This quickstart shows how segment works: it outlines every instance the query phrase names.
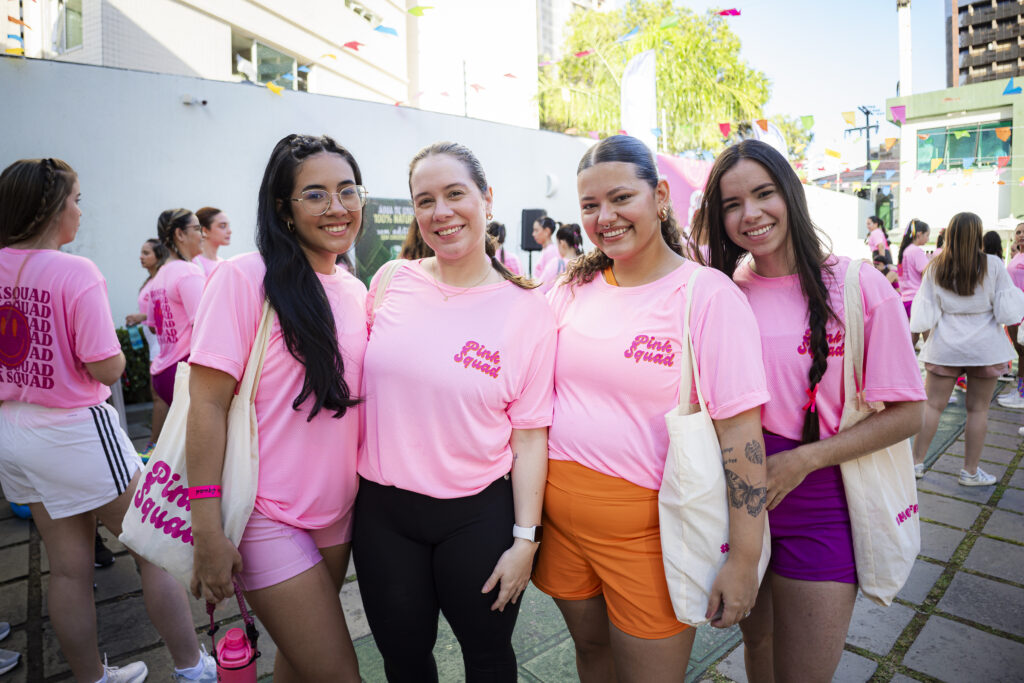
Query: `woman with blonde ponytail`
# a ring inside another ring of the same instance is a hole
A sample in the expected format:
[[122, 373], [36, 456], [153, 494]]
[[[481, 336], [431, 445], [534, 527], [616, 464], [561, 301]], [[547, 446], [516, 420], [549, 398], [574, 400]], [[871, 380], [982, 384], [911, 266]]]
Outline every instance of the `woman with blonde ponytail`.
[[865, 264], [858, 269], [864, 315], [863, 391], [866, 401], [885, 401], [886, 409], [839, 433], [844, 396], [843, 361], [847, 331], [843, 328], [844, 281], [851, 259], [830, 254], [810, 217], [802, 185], [786, 159], [763, 141], [746, 140], [723, 151], [711, 169], [695, 230], [696, 242], [709, 245], [708, 263], [732, 278], [746, 295], [757, 319], [772, 396], [761, 412], [766, 450], [768, 515], [772, 541], [771, 561], [752, 614], [740, 623], [745, 642], [747, 677], [753, 681], [830, 681], [841, 657], [857, 591], [851, 525], [839, 464], [877, 450], [913, 435], [920, 428], [924, 393], [910, 341], [907, 319], [897, 294], [882, 273]]
[[145, 311], [147, 323], [155, 329], [160, 341], [160, 352], [151, 365], [153, 389], [168, 405], [172, 403], [177, 364], [189, 357], [193, 324], [205, 281], [205, 276], [201, 267], [190, 261], [201, 252], [202, 235], [200, 222], [192, 212], [186, 209], [172, 209], [162, 212], [158, 218], [158, 238], [168, 252], [167, 260], [150, 282], [148, 307]]

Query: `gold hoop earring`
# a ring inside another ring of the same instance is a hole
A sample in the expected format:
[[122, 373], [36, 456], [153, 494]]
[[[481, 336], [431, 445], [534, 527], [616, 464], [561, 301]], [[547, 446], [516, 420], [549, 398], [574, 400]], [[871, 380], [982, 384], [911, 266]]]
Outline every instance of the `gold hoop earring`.
[[666, 221], [668, 216], [668, 211], [667, 207], [663, 207], [658, 211], [658, 216], [661, 221]]

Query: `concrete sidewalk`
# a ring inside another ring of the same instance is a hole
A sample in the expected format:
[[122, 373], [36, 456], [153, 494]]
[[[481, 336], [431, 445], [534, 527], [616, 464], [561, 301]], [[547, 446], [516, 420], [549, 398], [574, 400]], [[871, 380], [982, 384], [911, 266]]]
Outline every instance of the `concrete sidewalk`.
[[[1024, 412], [1005, 410], [993, 401], [982, 467], [1000, 479], [996, 487], [959, 487], [956, 476], [962, 464], [963, 394], [948, 408], [928, 459], [931, 469], [919, 483], [923, 549], [909, 581], [891, 608], [881, 608], [859, 597], [836, 681], [1024, 681], [1024, 469], [1019, 469], [1024, 452], [1024, 439], [1016, 432], [1024, 423]], [[13, 517], [6, 502], [0, 499], [0, 620], [12, 623], [12, 635], [0, 645], [23, 653], [22, 663], [0, 678], [0, 683], [71, 680], [48, 619], [44, 595], [48, 578], [47, 554], [32, 523]], [[150, 667], [150, 680], [166, 680], [170, 671], [170, 659], [145, 614], [136, 567], [121, 545], [105, 534], [118, 559], [112, 567], [95, 572], [100, 647], [114, 665], [142, 659]], [[560, 682], [577, 680], [571, 641], [553, 601], [531, 587], [525, 596], [514, 639], [522, 681]], [[744, 681], [742, 646], [737, 628], [719, 631], [703, 627], [698, 632], [686, 681]], [[382, 664], [365, 621], [356, 577], [351, 575], [341, 594], [365, 681], [384, 681]], [[446, 624], [442, 624], [435, 650], [442, 681], [463, 681], [460, 648]], [[269, 681], [276, 648], [262, 628], [260, 678]], [[236, 607], [217, 610], [221, 631], [241, 624]], [[195, 622], [204, 642], [206, 613], [198, 601], [192, 608]], [[132, 418], [129, 430], [143, 444], [145, 428]]]

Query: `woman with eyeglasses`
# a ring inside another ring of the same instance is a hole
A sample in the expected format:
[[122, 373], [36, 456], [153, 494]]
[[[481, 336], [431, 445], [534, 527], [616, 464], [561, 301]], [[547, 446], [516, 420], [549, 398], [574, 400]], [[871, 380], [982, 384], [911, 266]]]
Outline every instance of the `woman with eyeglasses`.
[[201, 224], [191, 211], [180, 208], [166, 210], [158, 217], [158, 238], [168, 252], [167, 260], [150, 282], [148, 305], [144, 313], [149, 324], [154, 327], [159, 338], [160, 350], [150, 369], [153, 389], [165, 403], [172, 404], [177, 364], [188, 359], [192, 334], [192, 327], [202, 292], [205, 278], [202, 269], [190, 261], [200, 252], [202, 240]]
[[237, 549], [222, 532], [220, 496], [191, 500], [195, 546], [192, 593], [213, 603], [233, 595], [233, 576], [276, 645], [275, 681], [359, 681], [358, 665], [339, 597], [349, 560], [353, 505], [357, 486], [356, 462], [359, 434], [358, 390], [367, 335], [364, 285], [336, 263], [337, 256], [350, 251], [359, 232], [366, 195], [359, 167], [351, 153], [327, 136], [290, 135], [276, 143], [259, 189], [256, 235], [258, 250], [220, 263], [211, 276], [197, 316], [192, 352], [187, 450], [188, 478], [191, 486], [220, 486], [224, 457], [228, 409], [256, 336], [265, 299], [275, 314], [254, 401], [259, 431], [259, 476], [254, 509]]

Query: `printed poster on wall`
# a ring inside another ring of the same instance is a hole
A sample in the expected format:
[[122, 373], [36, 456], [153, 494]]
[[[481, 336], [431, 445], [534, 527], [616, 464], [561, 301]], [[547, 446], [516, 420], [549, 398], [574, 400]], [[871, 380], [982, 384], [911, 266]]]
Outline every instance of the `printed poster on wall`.
[[401, 248], [413, 219], [413, 208], [410, 199], [391, 199], [370, 197], [363, 210], [364, 220], [363, 233], [356, 246], [356, 276], [368, 286], [373, 276], [384, 263], [399, 257]]

